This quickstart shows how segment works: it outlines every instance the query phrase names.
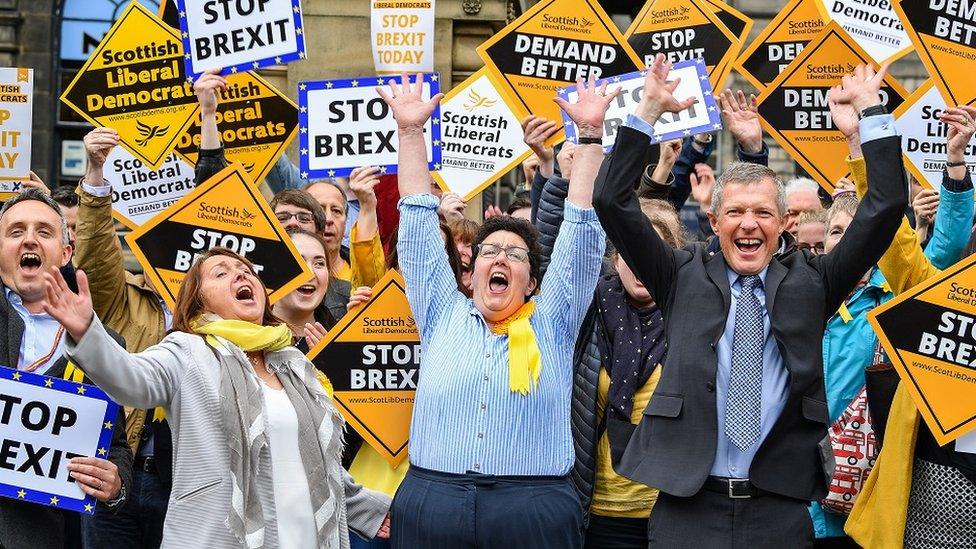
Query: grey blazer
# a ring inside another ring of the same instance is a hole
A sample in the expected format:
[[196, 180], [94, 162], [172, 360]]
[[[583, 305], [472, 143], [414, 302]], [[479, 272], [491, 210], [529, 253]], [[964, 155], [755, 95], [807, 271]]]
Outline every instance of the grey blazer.
[[[130, 354], [111, 339], [96, 316], [85, 336], [78, 342], [67, 339], [67, 353], [99, 387], [120, 404], [143, 409], [163, 406], [171, 425], [173, 441], [173, 483], [165, 522], [162, 547], [181, 548], [186, 547], [235, 548], [243, 546], [224, 524], [232, 503], [229, 458], [219, 412], [219, 363], [201, 336], [178, 332], [171, 333], [159, 343], [137, 354]], [[375, 535], [388, 511], [391, 501], [387, 495], [359, 487], [346, 473], [344, 506], [340, 506], [340, 529], [336, 547], [348, 548], [347, 527], [367, 537]], [[263, 452], [259, 490], [265, 512], [265, 547], [277, 547], [277, 530], [269, 454], [266, 448]], [[270, 362], [298, 364], [307, 359], [297, 350], [289, 347], [267, 355]]]

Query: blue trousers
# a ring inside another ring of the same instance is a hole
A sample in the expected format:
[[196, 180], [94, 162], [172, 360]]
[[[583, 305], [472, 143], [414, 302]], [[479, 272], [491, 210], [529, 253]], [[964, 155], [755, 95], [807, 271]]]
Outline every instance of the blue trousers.
[[538, 549], [578, 549], [582, 547], [582, 508], [576, 491], [569, 477], [505, 477], [471, 473], [460, 475], [436, 472], [411, 466], [396, 494], [392, 506], [391, 539], [393, 548], [411, 549], [432, 548], [486, 548], [515, 549], [523, 547]]
[[155, 473], [145, 472], [137, 468], [133, 471], [133, 485], [129, 487], [126, 501], [115, 515], [109, 511], [82, 518], [81, 530], [85, 549], [155, 549], [159, 547], [162, 539], [163, 525], [169, 497], [169, 486], [164, 486]]

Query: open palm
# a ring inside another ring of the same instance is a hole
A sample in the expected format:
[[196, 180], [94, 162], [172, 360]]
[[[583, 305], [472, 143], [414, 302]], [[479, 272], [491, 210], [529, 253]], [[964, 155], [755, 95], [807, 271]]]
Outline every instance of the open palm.
[[558, 97], [554, 99], [557, 103], [570, 117], [580, 130], [579, 135], [589, 137], [601, 137], [605, 114], [611, 102], [622, 91], [619, 85], [610, 94], [606, 93], [607, 84], [605, 81], [598, 89], [595, 83], [595, 78], [591, 75], [588, 84], [584, 85], [582, 79], [577, 81], [578, 98], [576, 102], [571, 104], [563, 98]]
[[423, 101], [422, 94], [424, 74], [418, 73], [412, 86], [406, 73], [401, 75], [401, 82], [398, 87], [392, 78], [389, 84], [389, 92], [380, 87], [375, 88], [379, 94], [391, 109], [400, 128], [415, 128], [422, 127], [430, 118], [443, 94], [437, 94], [428, 101]]

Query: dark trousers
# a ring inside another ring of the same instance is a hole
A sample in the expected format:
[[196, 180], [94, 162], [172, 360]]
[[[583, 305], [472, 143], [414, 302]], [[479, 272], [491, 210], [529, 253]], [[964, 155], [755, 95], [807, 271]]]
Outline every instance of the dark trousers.
[[767, 493], [753, 498], [732, 499], [725, 494], [703, 490], [691, 497], [683, 498], [660, 493], [650, 518], [648, 528], [648, 544], [649, 548], [674, 549], [759, 549], [812, 548], [814, 535], [807, 502]]
[[647, 546], [648, 518], [607, 517], [591, 514], [589, 522], [587, 526], [584, 547], [588, 549], [642, 549]]
[[169, 497], [170, 486], [162, 483], [155, 472], [147, 472], [137, 468], [133, 471], [133, 485], [128, 487], [127, 499], [117, 513], [107, 512], [84, 518], [82, 522], [82, 531], [85, 549], [158, 549], [162, 539], [163, 525]]
[[499, 477], [472, 473], [461, 475], [434, 472], [411, 466], [395, 496], [391, 510], [391, 547], [404, 549], [439, 548], [562, 549], [579, 549], [582, 545], [582, 508], [576, 491], [569, 477]]

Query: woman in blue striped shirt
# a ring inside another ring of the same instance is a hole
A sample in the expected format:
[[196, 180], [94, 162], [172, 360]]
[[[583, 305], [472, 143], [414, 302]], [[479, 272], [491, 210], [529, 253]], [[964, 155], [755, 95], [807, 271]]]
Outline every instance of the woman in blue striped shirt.
[[398, 124], [400, 213], [398, 251], [408, 296], [421, 337], [422, 361], [410, 435], [410, 469], [397, 494], [392, 513], [393, 547], [534, 547], [573, 548], [581, 546], [581, 506], [568, 474], [575, 458], [569, 419], [572, 382], [572, 354], [576, 337], [599, 274], [606, 238], [591, 206], [592, 186], [604, 157], [600, 141], [606, 108], [617, 93], [579, 82], [579, 99], [574, 105], [557, 99], [575, 123], [584, 144], [577, 149], [564, 218], [547, 276], [540, 286], [538, 232], [527, 222], [506, 217], [488, 220], [473, 240], [473, 300], [460, 293], [438, 234], [437, 200], [431, 194], [424, 129], [440, 96], [422, 100], [422, 75], [411, 85], [405, 74], [400, 84], [377, 90], [394, 112]]

